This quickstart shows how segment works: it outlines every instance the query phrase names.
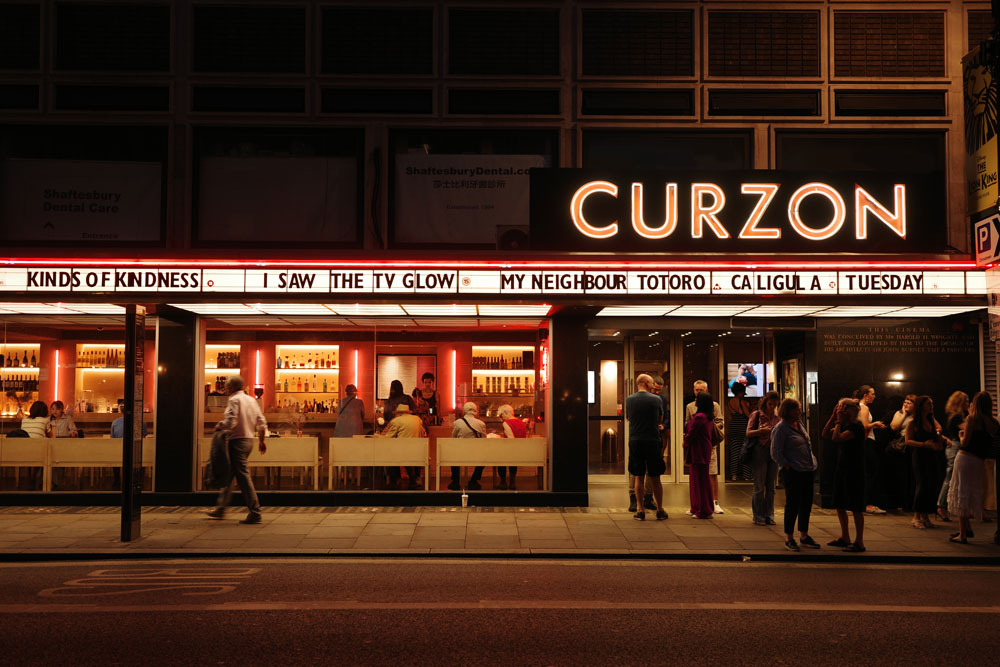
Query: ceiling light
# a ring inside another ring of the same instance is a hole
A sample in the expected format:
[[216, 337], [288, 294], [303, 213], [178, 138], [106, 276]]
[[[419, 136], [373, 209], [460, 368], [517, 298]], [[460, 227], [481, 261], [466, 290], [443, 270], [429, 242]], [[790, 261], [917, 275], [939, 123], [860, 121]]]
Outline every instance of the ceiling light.
[[392, 304], [356, 304], [325, 304], [326, 307], [338, 314], [347, 316], [356, 315], [404, 315], [406, 314], [400, 305]]
[[551, 305], [545, 304], [512, 304], [508, 305], [478, 305], [479, 316], [528, 316], [543, 317], [547, 315], [551, 309]]
[[597, 313], [597, 316], [661, 316], [677, 308], [677, 306], [655, 305], [636, 305], [632, 306], [607, 306]]
[[403, 304], [402, 307], [407, 314], [419, 316], [433, 316], [437, 315], [448, 316], [475, 316], [477, 313], [476, 306], [464, 304], [449, 304], [445, 305], [437, 304]]

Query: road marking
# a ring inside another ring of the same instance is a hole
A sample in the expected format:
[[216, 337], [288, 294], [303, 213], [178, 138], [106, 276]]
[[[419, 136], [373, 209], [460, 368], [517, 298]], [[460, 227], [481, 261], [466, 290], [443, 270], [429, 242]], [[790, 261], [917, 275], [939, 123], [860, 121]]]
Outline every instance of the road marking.
[[239, 584], [251, 576], [260, 572], [260, 568], [214, 568], [196, 567], [192, 568], [148, 568], [104, 569], [91, 572], [85, 577], [64, 582], [62, 586], [41, 590], [37, 596], [44, 598], [59, 598], [121, 595], [179, 590], [186, 596], [217, 595], [234, 591]]
[[723, 611], [736, 612], [759, 611], [785, 612], [943, 614], [1000, 614], [1000, 606], [980, 606], [954, 607], [934, 605], [884, 605], [841, 603], [791, 603], [747, 602], [711, 603], [681, 602], [638, 602], [634, 603], [598, 600], [483, 600], [475, 602], [363, 602], [352, 600], [212, 603], [198, 604], [117, 605], [113, 604], [12, 604], [0, 605], [0, 614], [53, 613], [218, 611], [228, 612], [245, 611], [372, 611], [497, 610], [566, 610], [621, 611], [645, 610], [652, 611]]

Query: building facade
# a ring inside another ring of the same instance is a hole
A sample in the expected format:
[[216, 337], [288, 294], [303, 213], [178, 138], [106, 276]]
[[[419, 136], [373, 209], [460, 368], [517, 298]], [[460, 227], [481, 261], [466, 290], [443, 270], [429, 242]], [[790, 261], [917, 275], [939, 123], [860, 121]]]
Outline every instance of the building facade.
[[[718, 398], [741, 377], [757, 395], [770, 388], [804, 402], [814, 432], [837, 398], [866, 383], [877, 388], [879, 413], [907, 393], [930, 393], [940, 408], [951, 390], [996, 389], [995, 349], [982, 331], [985, 279], [972, 260], [966, 197], [962, 55], [993, 30], [988, 2], [569, 2], [95, 2], [0, 1], [0, 232], [6, 252], [0, 279], [4, 361], [3, 431], [14, 430], [32, 402], [63, 400], [89, 438], [107, 434], [122, 397], [123, 303], [140, 303], [149, 309], [144, 399], [149, 421], [148, 490], [194, 498], [203, 486], [203, 444], [221, 403], [214, 383], [237, 368], [256, 387], [274, 430], [288, 436], [286, 461], [259, 461], [259, 484], [277, 502], [380, 502], [396, 476], [391, 502], [418, 502], [450, 480], [441, 462], [459, 461], [463, 487], [481, 459], [448, 459], [447, 425], [465, 402], [476, 403], [490, 430], [500, 431], [498, 409], [507, 403], [538, 440], [521, 456], [516, 494], [489, 466], [482, 485], [497, 503], [582, 504], [592, 475], [623, 477], [628, 438], [621, 406], [640, 371], [662, 376], [671, 411], [665, 442], [669, 481], [685, 481], [679, 439], [693, 380], [705, 378]], [[437, 392], [429, 442], [390, 461], [331, 437], [347, 384], [356, 384], [372, 431], [395, 378], [408, 394], [431, 372]], [[11, 498], [109, 492], [116, 486], [101, 457], [67, 450], [62, 441], [21, 450], [5, 439], [2, 488]], [[744, 480], [731, 443], [720, 452], [722, 478]], [[388, 463], [410, 469], [386, 476]]]

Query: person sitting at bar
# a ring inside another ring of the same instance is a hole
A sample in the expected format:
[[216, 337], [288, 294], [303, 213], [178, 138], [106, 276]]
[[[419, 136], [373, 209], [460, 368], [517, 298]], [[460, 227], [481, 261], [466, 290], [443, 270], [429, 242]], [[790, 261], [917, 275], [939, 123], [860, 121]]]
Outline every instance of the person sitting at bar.
[[[527, 427], [522, 419], [514, 417], [514, 411], [511, 405], [505, 404], [500, 407], [498, 411], [498, 415], [503, 421], [504, 438], [523, 438], [527, 437]], [[509, 466], [510, 478], [508, 486], [506, 475], [508, 468], [503, 466], [498, 466], [496, 471], [500, 478], [498, 489], [503, 490], [509, 489], [516, 490], [516, 482], [517, 466]]]
[[51, 402], [50, 409], [50, 419], [49, 428], [52, 437], [60, 438], [71, 437], [78, 437], [78, 431], [76, 426], [71, 417], [65, 414], [65, 407], [63, 401], [58, 400]]
[[352, 437], [364, 434], [364, 405], [362, 400], [357, 397], [358, 390], [354, 384], [350, 384], [345, 387], [346, 396], [338, 402], [336, 423], [333, 435], [335, 437]]
[[[391, 420], [396, 412], [396, 407], [400, 404], [407, 404], [412, 412], [415, 412], [415, 403], [413, 398], [405, 394], [401, 380], [393, 380], [390, 384], [389, 394], [383, 406], [383, 413], [387, 420]], [[382, 430], [385, 433], [387, 426]]]
[[22, 419], [21, 424], [21, 429], [28, 433], [28, 436], [32, 438], [44, 438], [49, 436], [49, 414], [48, 409], [45, 403], [41, 401], [34, 401], [30, 407], [28, 416]]
[[[427, 436], [421, 419], [410, 411], [410, 406], [405, 403], [401, 403], [396, 406], [395, 415], [386, 428], [384, 433], [384, 437], [397, 438], [418, 438]], [[400, 473], [400, 466], [390, 466], [387, 470], [389, 481], [389, 489], [397, 489], [399, 485]], [[419, 467], [408, 467], [409, 482], [408, 489], [418, 489]]]
[[[110, 438], [124, 438], [124, 416], [121, 416], [112, 421], [110, 428]], [[145, 420], [142, 421], [142, 436], [146, 438], [147, 430]]]
[[[476, 403], [470, 401], [463, 405], [463, 416], [456, 419], [453, 425], [452, 438], [479, 438], [486, 437], [486, 424], [478, 418], [479, 409]], [[484, 468], [483, 466], [476, 466], [468, 485], [468, 490], [477, 490], [481, 489], [480, 481]], [[451, 466], [451, 481], [447, 487], [451, 490], [460, 490], [461, 466]]]

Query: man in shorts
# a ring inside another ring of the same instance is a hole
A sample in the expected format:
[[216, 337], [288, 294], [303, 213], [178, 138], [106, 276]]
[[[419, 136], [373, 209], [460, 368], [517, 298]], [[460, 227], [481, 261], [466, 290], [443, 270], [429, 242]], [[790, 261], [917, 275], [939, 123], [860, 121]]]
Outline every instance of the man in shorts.
[[[635, 493], [637, 497], [642, 497], [645, 486], [651, 487], [656, 509], [656, 520], [663, 520], [669, 518], [662, 505], [663, 490], [660, 478], [666, 468], [662, 451], [662, 440], [659, 429], [663, 418], [663, 405], [660, 397], [653, 393], [653, 379], [647, 374], [641, 374], [636, 379], [637, 391], [625, 400], [625, 411], [629, 426], [629, 445], [628, 472], [635, 477]], [[633, 516], [636, 520], [645, 521], [645, 510], [641, 507]]]
[[[709, 467], [709, 478], [714, 500], [714, 514], [725, 514], [718, 501], [718, 476], [719, 470], [718, 453], [719, 445], [714, 445], [712, 449], [711, 460]], [[725, 420], [719, 403], [713, 401], [714, 411], [714, 423], [720, 433], [724, 433]], [[685, 427], [696, 412], [695, 400], [686, 405], [684, 421]], [[693, 383], [693, 390], [695, 395], [708, 391], [708, 383], [704, 380], [698, 380]], [[690, 515], [690, 509], [686, 512]]]

